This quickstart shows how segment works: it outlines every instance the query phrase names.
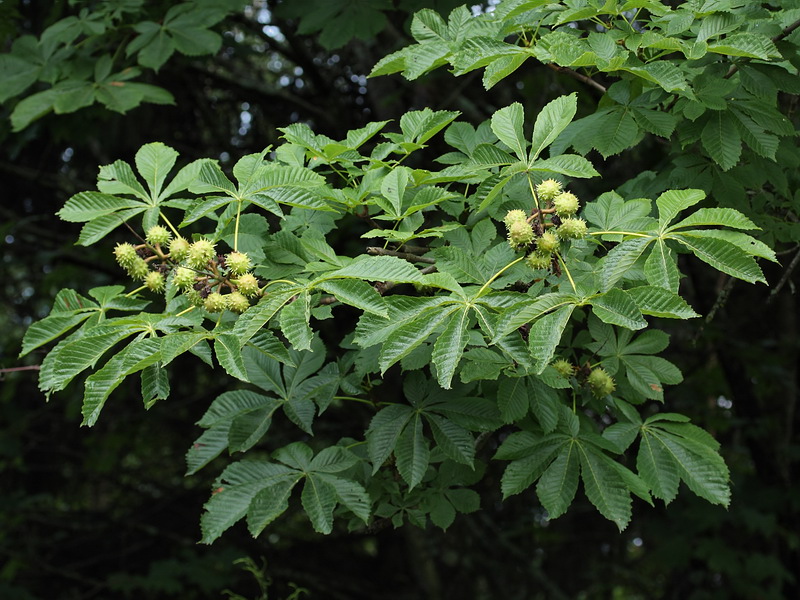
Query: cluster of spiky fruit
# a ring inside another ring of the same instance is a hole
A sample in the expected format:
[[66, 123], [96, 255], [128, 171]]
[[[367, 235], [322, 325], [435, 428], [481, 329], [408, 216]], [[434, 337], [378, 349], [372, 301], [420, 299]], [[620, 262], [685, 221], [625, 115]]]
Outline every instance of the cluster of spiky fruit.
[[566, 378], [576, 377], [597, 398], [603, 398], [614, 391], [617, 388], [613, 377], [609, 375], [605, 369], [601, 367], [592, 368], [588, 365], [581, 369], [566, 359], [558, 359], [552, 363], [553, 368], [562, 376]]
[[525, 211], [517, 209], [508, 211], [504, 219], [508, 234], [508, 241], [513, 249], [530, 251], [526, 261], [532, 269], [548, 269], [553, 263], [553, 257], [559, 251], [560, 241], [583, 238], [588, 231], [585, 221], [575, 216], [580, 204], [578, 198], [573, 194], [563, 190], [560, 182], [548, 178], [536, 186], [536, 194], [539, 204], [545, 207], [535, 209], [529, 216]]
[[192, 305], [204, 307], [209, 312], [220, 312], [227, 310], [240, 313], [249, 308], [251, 299], [261, 295], [261, 284], [252, 272], [252, 261], [246, 253], [234, 251], [224, 255], [218, 254], [214, 243], [207, 239], [201, 238], [191, 242], [181, 237], [173, 237], [165, 227], [155, 225], [147, 231], [144, 242], [140, 244], [120, 243], [114, 249], [115, 258], [132, 278], [143, 282], [143, 286], [155, 292], [164, 292], [170, 275], [172, 283], [186, 295]]

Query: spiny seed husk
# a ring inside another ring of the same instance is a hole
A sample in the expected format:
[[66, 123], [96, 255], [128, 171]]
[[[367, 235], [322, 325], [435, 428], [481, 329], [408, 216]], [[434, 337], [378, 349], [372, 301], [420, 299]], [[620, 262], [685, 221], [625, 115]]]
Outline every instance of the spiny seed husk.
[[509, 210], [504, 218], [504, 222], [507, 228], [510, 228], [513, 223], [523, 222], [527, 220], [527, 215], [524, 210], [516, 209], [512, 209], [514, 210]]
[[563, 239], [579, 239], [585, 237], [588, 231], [586, 223], [582, 218], [571, 217], [563, 220], [557, 231], [559, 236]]
[[559, 239], [555, 234], [547, 230], [541, 237], [537, 238], [537, 249], [543, 254], [550, 254], [556, 251], [559, 246]]
[[227, 306], [227, 302], [224, 296], [217, 292], [212, 292], [204, 299], [204, 308], [208, 311], [214, 313], [223, 311]]
[[546, 179], [536, 186], [536, 191], [540, 201], [548, 202], [561, 192], [562, 187], [559, 181], [552, 179]]
[[172, 237], [170, 232], [164, 227], [156, 224], [147, 230], [145, 239], [150, 244], [154, 245], [156, 244], [163, 245], [168, 243]]
[[165, 283], [164, 276], [160, 272], [156, 271], [152, 271], [148, 273], [144, 281], [145, 286], [152, 291], [157, 292], [163, 291], [165, 287]]
[[579, 207], [579, 202], [578, 197], [569, 192], [562, 192], [553, 199], [553, 204], [556, 214], [562, 217], [568, 217], [574, 215], [577, 211]]
[[248, 297], [256, 296], [259, 292], [259, 283], [256, 277], [252, 273], [247, 273], [234, 280], [233, 282], [239, 292]]
[[225, 258], [225, 263], [231, 274], [238, 276], [245, 274], [252, 266], [249, 256], [245, 253], [235, 251], [228, 254]]
[[525, 246], [531, 243], [534, 238], [534, 234], [532, 226], [526, 221], [512, 223], [509, 229], [508, 237], [510, 245], [516, 248]]

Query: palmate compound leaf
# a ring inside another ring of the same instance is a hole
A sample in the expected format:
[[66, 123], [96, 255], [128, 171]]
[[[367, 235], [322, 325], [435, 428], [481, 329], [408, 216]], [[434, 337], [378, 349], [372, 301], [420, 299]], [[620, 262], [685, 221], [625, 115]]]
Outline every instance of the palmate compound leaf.
[[575, 307], [574, 303], [561, 307], [551, 313], [544, 316], [534, 322], [529, 331], [529, 351], [535, 362], [535, 373], [540, 375], [550, 363], [566, 326]]
[[561, 446], [556, 457], [550, 464], [539, 479], [536, 488], [537, 494], [542, 504], [547, 511], [549, 518], [554, 519], [565, 513], [574, 498], [578, 486], [580, 466], [579, 454], [576, 440], [568, 437]]
[[671, 237], [693, 252], [695, 256], [718, 270], [734, 277], [751, 283], [760, 282], [767, 283], [760, 268], [749, 252], [738, 245], [725, 239], [707, 236], [702, 232], [687, 231], [679, 233], [671, 233]]
[[546, 147], [551, 144], [570, 123], [575, 115], [577, 108], [577, 97], [574, 93], [567, 96], [562, 96], [548, 103], [537, 116], [534, 126], [530, 154], [527, 163], [532, 164]]
[[[229, 465], [221, 475], [218, 486], [204, 507], [205, 511], [201, 518], [202, 543], [210, 544], [226, 530], [245, 516], [250, 509], [257, 494], [274, 486], [279, 486], [276, 492], [279, 496], [285, 493], [285, 487], [288, 483], [291, 489], [302, 477], [302, 473], [284, 465], [260, 460], [245, 460]], [[265, 510], [263, 498], [260, 503], [252, 506], [261, 523], [266, 519], [264, 514], [268, 512], [274, 513], [275, 509]], [[253, 529], [257, 529], [260, 523], [256, 523]]]
[[453, 376], [463, 354], [464, 349], [469, 339], [469, 333], [468, 328], [470, 323], [469, 308], [465, 307], [454, 312], [446, 323], [445, 328], [434, 344], [432, 359], [436, 369], [437, 378], [440, 386], [445, 389], [450, 389]]
[[621, 532], [630, 522], [631, 514], [631, 499], [628, 487], [619, 472], [621, 465], [617, 466], [614, 461], [594, 445], [587, 443], [576, 444], [579, 451], [581, 467], [581, 475], [587, 497], [603, 516], [615, 523]]
[[[278, 462], [246, 459], [231, 465], [223, 472], [210, 499], [205, 506], [206, 511], [201, 520], [203, 543], [211, 543], [223, 532], [247, 514], [248, 530], [255, 536], [288, 508], [288, 500], [292, 490], [301, 480], [305, 479], [300, 501], [315, 530], [322, 533], [330, 533], [332, 526], [332, 514], [337, 504], [342, 504], [365, 522], [369, 517], [371, 504], [368, 494], [360, 484], [339, 473], [354, 465], [357, 461], [348, 450], [338, 447], [324, 450], [312, 460], [312, 450], [303, 443], [297, 442], [276, 451], [274, 456]], [[319, 460], [326, 452], [329, 456], [327, 460]]]
[[637, 466], [640, 476], [651, 488], [655, 496], [670, 502], [677, 494], [677, 479], [684, 481], [695, 494], [714, 504], [720, 504], [727, 507], [730, 501], [729, 472], [724, 460], [718, 453], [718, 444], [705, 432], [690, 423], [683, 422], [657, 421], [656, 415], [646, 421], [641, 430], [642, 439], [640, 445]]
[[243, 451], [253, 446], [268, 430], [273, 412], [279, 405], [277, 400], [268, 396], [247, 390], [238, 390], [223, 393], [215, 399], [198, 424], [207, 429], [190, 447], [186, 455], [187, 475], [194, 474], [229, 447], [231, 451]]

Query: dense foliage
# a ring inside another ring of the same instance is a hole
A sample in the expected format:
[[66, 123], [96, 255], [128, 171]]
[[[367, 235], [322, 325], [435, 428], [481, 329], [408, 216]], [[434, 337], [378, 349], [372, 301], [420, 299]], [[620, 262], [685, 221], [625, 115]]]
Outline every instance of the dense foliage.
[[[256, 536], [293, 506], [303, 510], [315, 531], [330, 534], [339, 523], [366, 533], [388, 526], [451, 527], [459, 514], [485, 510], [493, 488], [541, 504], [550, 520], [566, 513], [579, 488], [599, 512], [623, 530], [631, 521], [632, 497], [673, 502], [682, 480], [693, 493], [714, 504], [730, 504], [729, 473], [716, 439], [669, 405], [669, 386], [682, 385], [682, 371], [666, 357], [670, 337], [654, 325], [654, 319], [686, 320], [699, 316], [686, 300], [698, 294], [680, 283], [702, 262], [732, 281], [765, 282], [759, 261], [777, 261], [772, 247], [797, 240], [794, 215], [797, 151], [791, 119], [798, 61], [795, 10], [740, 2], [563, 2], [531, 1], [507, 1], [480, 15], [458, 6], [445, 18], [425, 8], [409, 24], [416, 42], [378, 61], [372, 76], [401, 72], [411, 80], [448, 63], [457, 77], [483, 67], [486, 90], [514, 78], [533, 61], [579, 84], [578, 92], [544, 97], [535, 111], [513, 101], [470, 124], [454, 110], [418, 108], [329, 137], [300, 122], [280, 127], [281, 142], [237, 159], [230, 170], [208, 157], [179, 163], [179, 153], [160, 141], [141, 145], [131, 163], [113, 158], [98, 171], [97, 190], [74, 193], [57, 214], [66, 222], [82, 223], [78, 245], [103, 244], [134, 284], [61, 290], [49, 315], [26, 330], [22, 355], [58, 340], [41, 363], [39, 386], [44, 393], [60, 392], [86, 371], [81, 411], [85, 425], [97, 423], [107, 401], [134, 375], [146, 409], [170, 400], [173, 366], [191, 355], [213, 367], [218, 394], [197, 423], [204, 430], [185, 455], [190, 476], [228, 454], [202, 515], [202, 541], [212, 542], [241, 518]], [[169, 93], [149, 83], [129, 83], [140, 71], [129, 65], [113, 75], [115, 58], [105, 52], [126, 12], [103, 3], [102, 10], [61, 20], [37, 39], [20, 37], [1, 65], [17, 84], [3, 99], [23, 95], [9, 115], [14, 129], [23, 130], [46, 112], [76, 112], [95, 102], [123, 112], [143, 102], [170, 101]], [[217, 51], [222, 39], [210, 29], [235, 7], [199, 1], [174, 7], [159, 21], [138, 21], [125, 59], [158, 71], [176, 50], [192, 55]], [[624, 151], [649, 165], [622, 176], [607, 159]], [[34, 65], [25, 44], [38, 46], [45, 58]], [[607, 171], [614, 187], [587, 181]], [[53, 87], [24, 96], [37, 79]], [[206, 41], [190, 48], [184, 38]]]

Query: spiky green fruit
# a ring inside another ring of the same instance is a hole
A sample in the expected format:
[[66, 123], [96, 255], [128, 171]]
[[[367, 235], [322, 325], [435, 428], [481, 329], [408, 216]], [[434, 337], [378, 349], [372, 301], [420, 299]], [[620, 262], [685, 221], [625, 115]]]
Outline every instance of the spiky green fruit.
[[215, 245], [206, 239], [200, 239], [190, 245], [186, 258], [187, 263], [192, 267], [197, 268], [204, 268], [210, 260], [215, 256]]
[[203, 303], [204, 308], [209, 312], [216, 313], [225, 310], [227, 306], [227, 302], [225, 296], [217, 292], [211, 292], [205, 299]]
[[550, 268], [551, 264], [552, 258], [550, 254], [542, 254], [538, 252], [533, 252], [528, 256], [526, 260], [526, 264], [532, 269], [537, 270], [542, 269], [546, 269]]
[[614, 391], [616, 388], [614, 380], [603, 368], [599, 367], [592, 370], [587, 379], [587, 383], [593, 395], [598, 398], [604, 397]]
[[189, 242], [184, 238], [178, 237], [173, 239], [172, 239], [169, 245], [170, 258], [176, 262], [181, 262], [186, 258], [189, 252], [190, 246]]
[[588, 231], [586, 223], [582, 218], [571, 217], [570, 218], [564, 219], [557, 230], [559, 236], [563, 239], [579, 239], [585, 237]]
[[512, 209], [514, 210], [509, 210], [504, 218], [504, 223], [509, 230], [512, 224], [527, 221], [527, 215], [524, 210], [516, 209]]
[[190, 289], [185, 292], [185, 294], [191, 306], [200, 306], [204, 305], [204, 299], [199, 292], [193, 289]]
[[571, 362], [565, 359], [558, 359], [552, 363], [553, 368], [561, 375], [566, 378], [568, 378], [575, 374], [577, 368]]
[[179, 267], [174, 271], [173, 278], [173, 284], [182, 290], [190, 289], [196, 280], [196, 275], [194, 271], [185, 267]]
[[233, 292], [224, 297], [227, 303], [227, 308], [233, 312], [242, 313], [250, 307], [250, 303], [246, 297], [240, 292]]
[[233, 251], [226, 256], [225, 261], [230, 273], [236, 276], [239, 276], [244, 274], [251, 268], [252, 264], [249, 256], [245, 253]]
[[578, 211], [579, 203], [578, 197], [569, 192], [562, 192], [553, 199], [553, 204], [556, 214], [561, 217], [569, 217], [573, 215]]
[[144, 280], [150, 272], [149, 267], [145, 260], [138, 256], [135, 259], [132, 263], [126, 270], [130, 276], [134, 279]]
[[546, 231], [543, 235], [538, 238], [536, 242], [539, 252], [546, 255], [557, 251], [559, 246], [559, 237], [550, 231]]
[[534, 234], [532, 226], [526, 221], [520, 221], [510, 224], [508, 231], [508, 240], [511, 247], [516, 249], [526, 246], [532, 242], [534, 238]]
[[114, 250], [115, 257], [119, 265], [128, 270], [139, 257], [133, 245], [129, 243], [118, 243]]
[[258, 294], [260, 290], [259, 283], [256, 277], [250, 273], [245, 273], [235, 280], [233, 282], [239, 292], [247, 297], [252, 297]]
[[558, 195], [561, 191], [562, 187], [559, 181], [552, 179], [546, 179], [536, 186], [537, 195], [540, 201], [548, 202]]
[[172, 236], [168, 229], [159, 225], [151, 226], [146, 233], [145, 238], [148, 244], [155, 245], [157, 244], [162, 245], [167, 244], [170, 240]]
[[160, 272], [156, 271], [152, 271], [147, 274], [144, 280], [144, 285], [152, 291], [157, 292], [163, 291], [165, 287], [165, 281], [164, 277]]

